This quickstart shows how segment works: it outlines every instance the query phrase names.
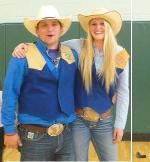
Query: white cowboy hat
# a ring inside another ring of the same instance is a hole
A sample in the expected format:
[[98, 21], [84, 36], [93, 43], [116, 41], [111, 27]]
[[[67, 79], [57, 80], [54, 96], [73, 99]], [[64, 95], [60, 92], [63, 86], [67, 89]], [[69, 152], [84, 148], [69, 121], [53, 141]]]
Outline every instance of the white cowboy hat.
[[118, 12], [114, 10], [112, 11], [108, 11], [108, 10], [104, 8], [100, 8], [102, 9], [95, 11], [88, 15], [85, 15], [79, 14], [78, 17], [80, 24], [85, 31], [87, 32], [90, 20], [94, 19], [95, 18], [99, 18], [103, 19], [109, 23], [110, 24], [113, 31], [116, 36], [119, 32], [121, 28], [122, 24], [122, 19], [120, 13], [118, 13]]
[[60, 16], [57, 10], [54, 6], [50, 5], [45, 5], [47, 6], [42, 6], [39, 11], [37, 18], [30, 20], [32, 19], [26, 18], [24, 20], [24, 25], [30, 33], [31, 33], [37, 37], [36, 30], [37, 25], [41, 20], [50, 19], [55, 19], [59, 21], [62, 25], [63, 29], [62, 27], [62, 31], [61, 36], [65, 34], [69, 28], [71, 24], [71, 16], [65, 17], [60, 17]]

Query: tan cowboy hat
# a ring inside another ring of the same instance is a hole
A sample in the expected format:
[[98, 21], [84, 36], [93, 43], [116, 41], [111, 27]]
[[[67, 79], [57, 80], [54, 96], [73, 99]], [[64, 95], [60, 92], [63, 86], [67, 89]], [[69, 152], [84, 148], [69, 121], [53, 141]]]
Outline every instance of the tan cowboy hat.
[[65, 34], [69, 28], [71, 24], [71, 16], [65, 17], [60, 17], [60, 16], [57, 10], [54, 6], [50, 5], [45, 5], [47, 6], [42, 6], [39, 11], [37, 18], [33, 19], [35, 20], [28, 19], [30, 18], [25, 18], [24, 21], [24, 25], [30, 33], [31, 33], [37, 37], [36, 30], [37, 25], [41, 20], [50, 19], [55, 19], [59, 21], [62, 25], [63, 27], [62, 31], [61, 36]]
[[121, 28], [122, 24], [122, 20], [121, 16], [118, 12], [114, 10], [112, 11], [108, 11], [107, 9], [103, 8], [101, 9], [93, 12], [89, 15], [85, 15], [79, 14], [78, 17], [80, 24], [85, 31], [87, 32], [89, 23], [90, 21], [91, 20], [95, 18], [99, 18], [103, 19], [108, 22], [111, 26], [114, 33], [116, 35], [118, 34]]

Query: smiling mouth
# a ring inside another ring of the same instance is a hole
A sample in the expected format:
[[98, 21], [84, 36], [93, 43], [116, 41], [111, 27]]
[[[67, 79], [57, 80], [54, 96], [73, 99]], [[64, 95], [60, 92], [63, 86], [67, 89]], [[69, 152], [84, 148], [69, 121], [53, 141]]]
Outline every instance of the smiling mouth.
[[55, 35], [50, 34], [48, 35], [47, 36], [51, 38], [52, 37]]
[[95, 32], [95, 34], [103, 34], [103, 32]]

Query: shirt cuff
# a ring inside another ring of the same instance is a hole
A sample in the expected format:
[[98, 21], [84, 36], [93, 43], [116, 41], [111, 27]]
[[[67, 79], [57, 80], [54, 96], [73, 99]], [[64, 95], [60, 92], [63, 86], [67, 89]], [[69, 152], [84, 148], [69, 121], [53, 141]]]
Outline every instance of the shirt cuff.
[[12, 124], [12, 126], [4, 126], [4, 130], [5, 134], [12, 134], [17, 132], [16, 126], [15, 128]]

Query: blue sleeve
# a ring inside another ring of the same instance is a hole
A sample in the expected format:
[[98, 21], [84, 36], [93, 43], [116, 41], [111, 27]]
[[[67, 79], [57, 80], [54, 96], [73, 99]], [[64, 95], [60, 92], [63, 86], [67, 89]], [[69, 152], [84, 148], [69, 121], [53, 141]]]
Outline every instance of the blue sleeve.
[[3, 95], [2, 100], [2, 122], [4, 126], [5, 133], [9, 134], [11, 133], [15, 133], [16, 131], [15, 122], [16, 124], [16, 114], [17, 100], [20, 93], [20, 91], [24, 78], [25, 75], [27, 71], [27, 62], [25, 58], [21, 59], [18, 59], [13, 57], [10, 61], [8, 66], [6, 75], [4, 83]]

